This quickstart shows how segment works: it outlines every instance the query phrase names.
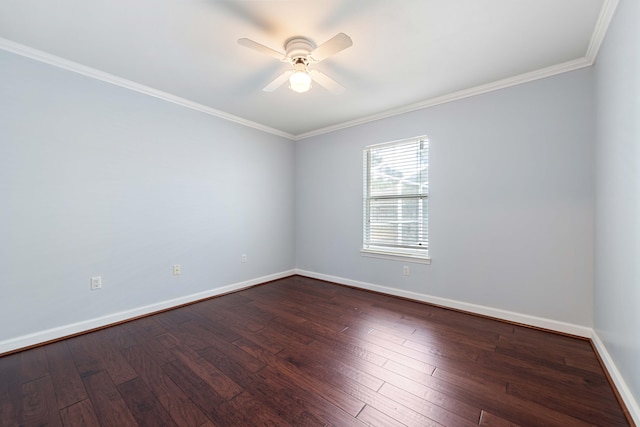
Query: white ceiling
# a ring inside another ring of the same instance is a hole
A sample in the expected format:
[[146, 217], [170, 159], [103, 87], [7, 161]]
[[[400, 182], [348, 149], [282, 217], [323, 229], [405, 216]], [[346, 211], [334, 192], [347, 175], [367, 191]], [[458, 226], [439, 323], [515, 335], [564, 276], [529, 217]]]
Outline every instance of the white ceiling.
[[[591, 65], [616, 4], [612, 0], [170, 0], [0, 0], [0, 48], [42, 60], [278, 134], [296, 139], [379, 117]], [[296, 94], [285, 85], [270, 94], [260, 89], [287, 69], [288, 65], [237, 44], [237, 39], [247, 37], [281, 52], [286, 38], [304, 35], [319, 45], [341, 31], [353, 39], [353, 46], [313, 66], [347, 87], [343, 94], [335, 96], [316, 84], [308, 93]]]

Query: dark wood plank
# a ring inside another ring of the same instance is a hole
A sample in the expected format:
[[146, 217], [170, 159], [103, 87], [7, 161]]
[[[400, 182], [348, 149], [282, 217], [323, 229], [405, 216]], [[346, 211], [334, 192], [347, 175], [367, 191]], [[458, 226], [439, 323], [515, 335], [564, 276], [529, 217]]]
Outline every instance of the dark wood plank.
[[112, 333], [112, 329], [105, 329], [92, 334], [86, 339], [89, 339], [94, 351], [98, 354], [102, 366], [104, 366], [112, 381], [117, 385], [131, 380], [137, 377], [135, 370], [131, 367], [118, 350], [110, 341], [110, 337]]
[[134, 346], [121, 350], [124, 356], [132, 367], [136, 370], [147, 386], [170, 415], [173, 420], [179, 425], [189, 426], [204, 424], [208, 419], [206, 416], [180, 388], [163, 372], [161, 365], [157, 363], [156, 359], [141, 346]]
[[289, 426], [293, 427], [293, 425], [284, 420], [273, 408], [267, 406], [247, 392], [244, 392], [233, 398], [229, 403], [231, 410], [238, 414], [242, 421], [237, 425], [248, 426], [262, 426], [285, 427]]
[[398, 346], [387, 341], [381, 340], [376, 337], [365, 334], [360, 335], [348, 333], [349, 328], [342, 337], [335, 338], [346, 344], [355, 345], [371, 354], [373, 354], [384, 360], [383, 364], [390, 360], [413, 368], [419, 370], [428, 371], [433, 369], [436, 358], [424, 353], [402, 346]]
[[[482, 394], [499, 395], [504, 393], [508, 384], [507, 381], [495, 375], [495, 373], [480, 369], [474, 369], [477, 367], [472, 364], [461, 365], [454, 369], [450, 368], [446, 370], [439, 368], [431, 372], [426, 372], [417, 370], [392, 361], [390, 361], [383, 366], [387, 370], [392, 372], [392, 375], [385, 375], [386, 381], [401, 388], [419, 395], [422, 393], [425, 387], [436, 390], [442, 390], [449, 391], [447, 384], [452, 383], [458, 386], [466, 387], [470, 390], [479, 390]], [[451, 393], [455, 393], [455, 389], [451, 389]]]
[[22, 418], [22, 397], [20, 375], [20, 364], [21, 354], [13, 354], [0, 358], [0, 427], [11, 427], [20, 425]]
[[32, 426], [62, 426], [54, 390], [51, 378], [47, 375], [23, 384], [22, 389], [23, 396], [22, 400], [23, 404], [23, 425]]
[[[283, 418], [289, 423], [295, 426], [301, 425], [318, 426], [323, 426], [326, 424], [317, 417], [311, 413], [304, 406], [297, 396], [287, 396], [277, 392], [278, 390], [260, 378], [244, 369], [241, 365], [230, 359], [223, 353], [211, 347], [198, 352], [205, 358], [223, 372], [235, 382], [243, 387], [254, 397], [268, 407], [275, 408], [279, 416]], [[302, 395], [306, 394], [302, 391]]]
[[101, 425], [106, 426], [122, 427], [129, 426], [137, 426], [138, 424], [109, 376], [104, 370], [93, 374], [83, 376], [83, 380], [98, 419]]
[[188, 348], [182, 348], [174, 350], [177, 356], [186, 366], [225, 400], [230, 400], [242, 393], [244, 389], [229, 378], [216, 367], [203, 358], [196, 352]]
[[490, 413], [491, 412], [483, 411], [481, 417], [479, 425], [485, 427], [519, 427], [518, 425]]
[[597, 374], [597, 375], [601, 375], [603, 371], [602, 366], [599, 361], [593, 350], [589, 352], [588, 351], [578, 353], [576, 352], [566, 352], [563, 356], [564, 363], [568, 366], [590, 371]]
[[20, 353], [21, 360], [20, 367], [20, 377], [22, 382], [26, 383], [44, 376], [48, 375], [49, 369], [47, 358], [44, 347], [38, 347], [26, 352]]
[[127, 382], [118, 385], [117, 388], [132, 414], [140, 425], [172, 427], [176, 425], [160, 403], [140, 378], [135, 378]]
[[278, 356], [311, 374], [339, 384], [348, 379], [376, 391], [384, 384], [383, 380], [379, 378], [379, 375], [374, 375], [383, 368], [371, 363], [327, 347], [322, 351], [315, 351], [308, 346], [303, 344], [292, 342], [289, 346], [281, 351]]
[[[289, 375], [283, 375], [274, 368], [268, 367], [256, 374], [259, 380], [274, 391], [281, 401], [296, 401], [307, 413], [311, 414], [317, 419], [321, 420], [322, 425], [349, 426], [364, 426], [364, 424], [329, 401], [314, 388], [310, 389], [305, 388], [291, 379]], [[355, 400], [359, 400], [355, 395]]]
[[87, 399], [66, 407], [60, 410], [60, 414], [64, 427], [75, 427], [79, 426], [88, 427], [101, 427], [91, 401]]
[[249, 393], [263, 402], [269, 407], [280, 408], [279, 414], [288, 422], [294, 425], [324, 425], [328, 423], [334, 425], [361, 425], [358, 421], [350, 417], [339, 408], [327, 401], [315, 391], [306, 389], [290, 381], [277, 370], [268, 366], [257, 373], [253, 373], [247, 370], [216, 348], [210, 347], [200, 352], [204, 357], [221, 370], [238, 384], [244, 387]]
[[495, 350], [501, 336], [500, 334], [488, 331], [466, 330], [440, 323], [434, 325], [428, 324], [423, 327], [419, 328], [407, 339], [413, 341], [421, 343], [451, 343], [462, 344], [469, 347], [489, 351]]
[[192, 331], [192, 328], [186, 327], [184, 325], [190, 322], [173, 323], [170, 318], [162, 316], [158, 316], [156, 320], [164, 327], [168, 330], [168, 332], [157, 337], [159, 342], [166, 346], [167, 348], [185, 346], [195, 350], [199, 350], [207, 347], [215, 342], [215, 337], [212, 337], [207, 331], [202, 335]]
[[[619, 425], [624, 424], [625, 420], [624, 416], [611, 405], [613, 399], [606, 400], [604, 395], [602, 400], [598, 400], [596, 395], [588, 404], [584, 401], [584, 395], [566, 394], [558, 387], [554, 388], [544, 387], [532, 387], [527, 383], [510, 383], [507, 389], [507, 393], [523, 400], [534, 402], [551, 409], [555, 411], [560, 411], [588, 423], [595, 419], [599, 420], [605, 425]], [[562, 401], [558, 401], [558, 395], [564, 395]]]
[[207, 337], [208, 348], [214, 348], [224, 354], [229, 358], [238, 362], [247, 370], [251, 372], [257, 372], [265, 366], [263, 362], [260, 361], [236, 346], [230, 345], [232, 343], [223, 339], [218, 339], [218, 335], [210, 333], [210, 331], [196, 324], [190, 322], [185, 328], [192, 333], [202, 337]]
[[364, 406], [362, 402], [352, 398], [352, 397], [338, 388], [331, 386], [326, 382], [305, 372], [289, 361], [273, 354], [246, 340], [238, 340], [234, 344], [238, 346], [255, 357], [264, 362], [267, 367], [264, 371], [269, 370], [276, 375], [284, 377], [292, 384], [303, 389], [316, 393], [329, 402], [352, 416], [356, 416]]
[[409, 407], [415, 411], [424, 415], [445, 425], [463, 425], [462, 419], [473, 424], [477, 424], [480, 417], [481, 410], [459, 399], [454, 396], [430, 389], [423, 389], [421, 393], [415, 394], [400, 387], [387, 383], [379, 389], [380, 393]]
[[49, 345], [45, 347], [47, 358], [49, 363], [50, 371], [56, 395], [59, 409], [61, 409], [87, 399], [87, 394], [71, 354], [68, 348], [66, 341], [61, 341]]
[[[511, 420], [516, 423], [529, 426], [549, 427], [554, 426], [560, 427], [565, 426], [584, 426], [592, 424], [577, 419], [563, 411], [556, 411], [533, 402], [513, 396], [503, 391], [496, 392], [495, 388], [491, 385], [486, 386], [482, 383], [475, 383], [469, 380], [464, 376], [451, 373], [438, 369], [434, 373], [434, 380], [426, 387], [440, 391], [446, 394], [453, 395], [469, 404], [486, 410], [500, 417]], [[471, 388], [466, 385], [473, 384]]]
[[377, 348], [377, 353], [386, 358], [410, 366], [419, 366], [414, 363], [414, 360], [420, 362], [420, 366], [427, 364], [433, 366], [438, 366], [454, 364], [464, 361], [475, 361], [478, 357], [480, 353], [475, 347], [462, 345], [457, 343], [443, 342], [438, 344], [430, 343], [422, 343], [408, 339], [403, 344], [399, 344], [357, 328], [350, 328], [344, 331], [345, 335], [353, 336], [355, 339], [364, 341], [371, 344], [370, 348]]
[[419, 397], [400, 388], [389, 384], [384, 384], [379, 391], [379, 393], [443, 425], [470, 426], [477, 425], [480, 418], [481, 410], [454, 398], [435, 391], [424, 394]]
[[216, 425], [242, 425], [242, 421], [245, 415], [233, 409], [224, 398], [217, 394], [213, 388], [203, 380], [184, 363], [179, 359], [164, 366], [163, 370], [194, 402]]
[[494, 370], [499, 369], [501, 376], [511, 382], [526, 381], [531, 380], [538, 384], [563, 390], [569, 389], [584, 395], [591, 395], [600, 399], [607, 398], [611, 401], [615, 400], [609, 384], [604, 376], [556, 363], [552, 360], [544, 362], [524, 356], [517, 356], [504, 354], [500, 352], [486, 352], [479, 357], [477, 365], [481, 369]]
[[[142, 348], [154, 359], [160, 364], [164, 364], [175, 360], [176, 356], [163, 344], [159, 338], [167, 334], [166, 329], [157, 322], [154, 317], [150, 317], [140, 320], [146, 320], [146, 326], [137, 323], [139, 322], [132, 322], [122, 325], [124, 328], [117, 328], [126, 330], [128, 334], [135, 338], [133, 343], [117, 344], [121, 341], [114, 341], [118, 349], [122, 351], [133, 346]], [[150, 330], [157, 332], [162, 331], [161, 335], [153, 335]]]
[[93, 338], [92, 333], [72, 338], [66, 341], [70, 352], [76, 365], [77, 370], [81, 377], [89, 376], [102, 371], [105, 369], [99, 353], [92, 344]]
[[407, 426], [441, 426], [441, 424], [430, 418], [415, 411], [401, 403], [397, 402], [392, 399], [377, 392], [374, 392], [365, 387], [359, 387], [353, 388], [350, 384], [346, 383], [343, 387], [345, 391], [357, 399], [363, 401], [367, 406], [371, 407], [393, 419]]
[[378, 410], [367, 405], [363, 409], [358, 415], [357, 418], [369, 426], [378, 427], [405, 427], [405, 425], [394, 419], [382, 412], [378, 411]]

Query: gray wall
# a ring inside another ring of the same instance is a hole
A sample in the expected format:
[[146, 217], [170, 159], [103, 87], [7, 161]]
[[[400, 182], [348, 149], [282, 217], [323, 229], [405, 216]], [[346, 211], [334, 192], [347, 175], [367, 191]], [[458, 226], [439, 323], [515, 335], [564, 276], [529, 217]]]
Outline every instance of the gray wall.
[[[428, 295], [588, 327], [592, 327], [593, 299], [593, 178], [592, 69], [585, 69], [311, 138], [298, 142], [296, 146], [296, 267], [306, 271]], [[430, 250], [432, 265], [410, 264], [410, 277], [402, 277], [402, 267], [407, 262], [361, 257], [362, 235], [362, 149], [366, 145], [415, 136], [427, 133], [430, 139]]]
[[636, 402], [640, 402], [640, 63], [640, 7], [637, 1], [621, 0], [599, 54], [595, 69], [597, 118], [596, 151], [595, 314], [594, 327], [634, 396]]
[[[219, 119], [154, 98], [0, 51], [0, 341], [93, 319], [293, 269], [294, 265], [294, 142]], [[90, 292], [90, 276], [102, 275], [104, 289]], [[174, 278], [170, 272], [174, 263], [182, 264], [182, 275]], [[246, 264], [239, 263], [243, 252], [249, 257]]]

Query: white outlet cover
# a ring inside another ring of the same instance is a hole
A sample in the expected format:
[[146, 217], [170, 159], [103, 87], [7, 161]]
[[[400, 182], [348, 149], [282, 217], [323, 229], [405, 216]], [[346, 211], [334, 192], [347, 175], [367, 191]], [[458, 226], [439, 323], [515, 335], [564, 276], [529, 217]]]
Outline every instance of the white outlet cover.
[[101, 276], [93, 276], [95, 277], [91, 277], [91, 288], [92, 290], [101, 289], [102, 287], [102, 281]]

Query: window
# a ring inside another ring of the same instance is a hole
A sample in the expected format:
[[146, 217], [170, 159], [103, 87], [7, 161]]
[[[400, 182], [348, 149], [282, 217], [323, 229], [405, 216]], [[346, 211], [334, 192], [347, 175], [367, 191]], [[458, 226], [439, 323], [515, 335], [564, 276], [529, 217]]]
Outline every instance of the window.
[[426, 136], [364, 147], [364, 202], [363, 253], [407, 257], [426, 262], [429, 260], [428, 241], [428, 140]]

